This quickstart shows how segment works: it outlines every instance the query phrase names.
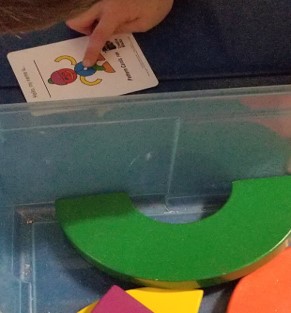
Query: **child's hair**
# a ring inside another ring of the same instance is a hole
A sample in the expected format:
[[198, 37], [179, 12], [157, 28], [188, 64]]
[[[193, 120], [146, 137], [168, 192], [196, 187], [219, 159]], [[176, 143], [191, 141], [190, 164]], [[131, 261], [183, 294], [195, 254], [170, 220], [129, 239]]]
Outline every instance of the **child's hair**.
[[65, 20], [87, 9], [94, 4], [98, 0], [0, 0], [0, 33], [15, 33], [40, 29], [48, 27], [54, 24]]

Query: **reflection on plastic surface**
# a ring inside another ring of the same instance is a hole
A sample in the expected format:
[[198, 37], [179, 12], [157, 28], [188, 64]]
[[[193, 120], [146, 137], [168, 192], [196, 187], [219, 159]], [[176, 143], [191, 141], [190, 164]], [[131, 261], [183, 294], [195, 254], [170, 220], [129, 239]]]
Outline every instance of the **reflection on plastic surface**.
[[[254, 111], [258, 111], [262, 110], [267, 111], [283, 111], [279, 116], [275, 117], [269, 114], [265, 116], [260, 117], [260, 116], [250, 119], [271, 129], [283, 137], [287, 138], [291, 138], [291, 118], [290, 114], [291, 106], [291, 95], [268, 95], [270, 96], [252, 97], [246, 97], [241, 99], [241, 103], [249, 107]], [[284, 110], [286, 112], [284, 115]]]

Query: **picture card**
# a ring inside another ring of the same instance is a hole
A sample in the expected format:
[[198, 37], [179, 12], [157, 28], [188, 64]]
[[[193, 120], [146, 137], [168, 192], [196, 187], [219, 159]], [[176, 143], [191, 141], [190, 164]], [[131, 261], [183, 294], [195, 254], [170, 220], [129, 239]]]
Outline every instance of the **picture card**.
[[123, 34], [111, 37], [104, 47], [95, 65], [89, 68], [83, 66], [82, 61], [89, 39], [87, 36], [33, 48], [12, 52], [7, 55], [8, 59], [19, 83], [27, 102], [34, 102], [58, 100], [103, 97], [121, 95], [153, 87], [157, 85], [158, 81], [145, 57], [132, 34]]

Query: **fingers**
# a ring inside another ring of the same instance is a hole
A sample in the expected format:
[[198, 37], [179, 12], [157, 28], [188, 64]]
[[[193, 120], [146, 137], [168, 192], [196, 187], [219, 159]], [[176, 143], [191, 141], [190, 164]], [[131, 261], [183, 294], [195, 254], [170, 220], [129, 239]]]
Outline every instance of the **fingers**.
[[150, 2], [142, 0], [101, 0], [96, 3], [88, 10], [78, 16], [67, 21], [67, 25], [73, 29], [89, 36], [89, 42], [84, 56], [83, 63], [84, 67], [90, 67], [95, 64], [102, 49], [106, 42], [114, 33], [120, 33], [145, 32], [160, 23], [169, 12], [173, 3], [173, 0], [146, 0]]
[[66, 21], [66, 25], [70, 28], [78, 32], [82, 33], [86, 35], [90, 35], [95, 27], [93, 26], [96, 26], [96, 22], [101, 16], [102, 8], [100, 4], [100, 2], [98, 2], [85, 12], [73, 18]]
[[97, 2], [97, 3], [90, 8], [90, 9], [74, 18], [71, 19], [66, 22], [67, 26], [74, 30], [89, 36], [89, 41], [84, 57], [83, 64], [86, 68], [92, 66], [95, 64], [100, 52], [108, 39], [114, 33], [117, 26], [119, 22], [118, 21], [117, 15], [110, 11], [107, 13], [103, 5], [102, 7], [102, 2]]
[[86, 68], [87, 67], [93, 66], [96, 62], [99, 55], [106, 42], [114, 33], [118, 25], [118, 22], [114, 16], [108, 15], [104, 15], [99, 22], [96, 27], [93, 31], [89, 38], [89, 45], [88, 43], [87, 49], [84, 56], [83, 64]]
[[85, 67], [89, 67], [95, 64], [98, 57], [107, 40], [115, 33], [120, 33], [143, 32], [149, 30], [152, 26], [147, 24], [143, 19], [138, 19], [119, 25], [119, 22], [114, 15], [107, 15], [102, 18], [91, 35], [89, 39], [89, 43], [84, 57], [83, 64]]

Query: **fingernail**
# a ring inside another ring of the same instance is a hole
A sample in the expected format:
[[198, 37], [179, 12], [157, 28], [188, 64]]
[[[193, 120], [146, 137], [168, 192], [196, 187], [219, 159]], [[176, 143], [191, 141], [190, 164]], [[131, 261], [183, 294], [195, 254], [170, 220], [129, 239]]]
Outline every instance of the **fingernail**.
[[91, 64], [90, 60], [86, 59], [84, 59], [83, 62], [82, 61], [84, 67], [88, 67], [87, 68], [92, 66], [92, 62]]

